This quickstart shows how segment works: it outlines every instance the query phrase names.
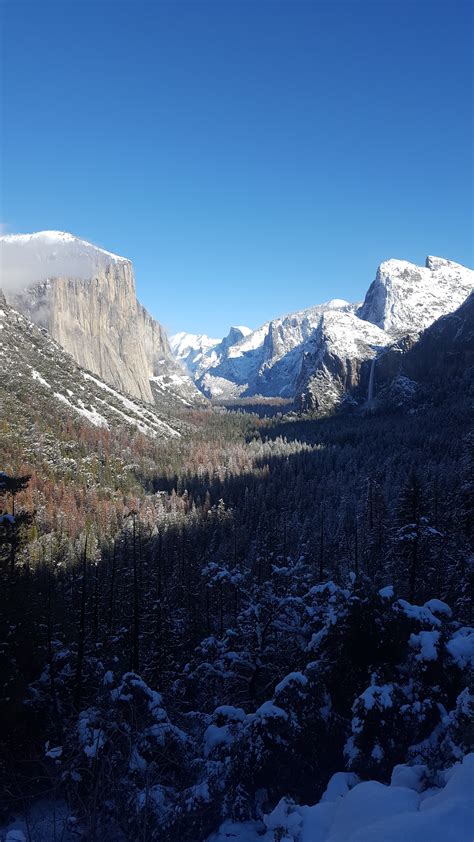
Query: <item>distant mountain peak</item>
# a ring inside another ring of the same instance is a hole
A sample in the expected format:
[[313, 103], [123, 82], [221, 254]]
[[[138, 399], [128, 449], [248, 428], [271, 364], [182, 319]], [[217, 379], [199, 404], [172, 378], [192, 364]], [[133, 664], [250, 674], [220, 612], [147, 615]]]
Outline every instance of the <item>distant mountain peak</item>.
[[246, 326], [242, 325], [231, 326], [231, 331], [234, 330], [238, 331], [243, 335], [241, 336], [246, 336], [250, 334], [252, 331], [252, 329]]
[[229, 331], [226, 337], [222, 341], [222, 345], [229, 346], [237, 343], [252, 333], [251, 329], [244, 326], [231, 326]]
[[338, 298], [334, 298], [324, 303], [323, 307], [329, 309], [340, 309], [351, 306], [350, 302], [343, 299]]

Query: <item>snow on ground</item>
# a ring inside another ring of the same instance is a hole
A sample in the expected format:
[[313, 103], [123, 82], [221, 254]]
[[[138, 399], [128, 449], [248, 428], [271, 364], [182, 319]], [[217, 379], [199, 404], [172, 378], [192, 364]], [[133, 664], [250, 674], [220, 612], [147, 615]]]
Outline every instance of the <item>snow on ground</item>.
[[246, 326], [242, 325], [236, 325], [235, 328], [239, 331], [245, 336], [250, 334], [251, 332], [252, 334], [252, 329]]
[[24, 813], [19, 814], [14, 817], [5, 825], [0, 827], [0, 842], [72, 842], [79, 839], [77, 819], [68, 808], [66, 802], [62, 800], [43, 799], [36, 802]]
[[113, 405], [99, 399], [108, 409], [122, 418], [127, 422], [135, 426], [139, 431], [145, 435], [154, 435], [159, 431], [160, 431], [172, 437], [180, 437], [180, 433], [172, 428], [165, 422], [157, 418], [151, 419], [149, 424], [135, 417], [128, 415]]
[[212, 338], [204, 334], [194, 334], [183, 332], [179, 332], [169, 337], [170, 346], [173, 352], [178, 359], [182, 359], [188, 357], [191, 351], [202, 352], [220, 343], [223, 338]]
[[110, 394], [116, 399], [121, 402], [124, 407], [132, 413], [131, 416], [121, 411], [116, 407], [111, 404], [108, 404], [111, 410], [120, 415], [130, 423], [132, 423], [145, 433], [156, 432], [156, 428], [173, 437], [179, 437], [180, 433], [165, 422], [158, 418], [152, 410], [138, 404], [87, 372], [82, 372], [84, 379], [92, 381], [102, 389]]
[[354, 775], [338, 773], [332, 777], [320, 802], [314, 806], [297, 806], [283, 798], [270, 814], [265, 816], [263, 822], [224, 822], [217, 833], [211, 835], [207, 842], [334, 842], [474, 842], [474, 753], [470, 753], [464, 760], [439, 775], [440, 786], [423, 790], [424, 766], [396, 766], [393, 772], [391, 784], [387, 786], [375, 781], [358, 782]]
[[209, 355], [214, 347], [221, 344], [222, 338], [214, 339], [204, 334], [191, 334], [184, 332], [179, 332], [169, 338], [170, 346], [175, 358], [185, 365], [191, 376], [195, 374], [203, 357]]
[[46, 387], [50, 389], [51, 385], [34, 369], [31, 370], [33, 380], [36, 380]]
[[85, 407], [83, 402], [79, 400], [80, 406], [76, 406], [67, 398], [59, 392], [54, 392], [54, 397], [72, 409], [77, 413], [85, 417], [95, 426], [108, 427], [107, 420], [95, 410], [89, 410]]
[[[171, 346], [176, 357], [184, 363], [201, 390], [211, 397], [231, 399], [243, 394], [294, 397], [296, 388], [301, 390], [299, 379], [304, 353], [311, 353], [315, 374], [319, 375], [318, 390], [326, 396], [328, 404], [340, 402], [344, 390], [331, 386], [335, 375], [324, 368], [324, 355], [344, 360], [366, 360], [376, 357], [380, 350], [390, 346], [400, 333], [417, 335], [439, 317], [455, 310], [470, 293], [474, 283], [474, 271], [453, 262], [440, 258], [428, 257], [424, 268], [405, 261], [389, 260], [379, 266], [376, 279], [370, 287], [361, 306], [336, 298], [322, 304], [276, 318], [251, 331], [244, 326], [232, 327], [228, 336], [219, 342], [202, 335], [180, 333], [171, 338]], [[401, 400], [414, 394], [417, 385], [405, 377], [400, 377], [394, 386]]]
[[390, 340], [384, 332], [374, 325], [360, 319], [354, 314], [354, 306], [341, 299], [333, 299], [328, 302], [274, 319], [251, 331], [243, 326], [232, 327], [227, 337], [218, 344], [207, 347], [203, 343], [203, 337], [178, 334], [171, 340], [175, 355], [183, 361], [201, 389], [212, 397], [233, 399], [243, 393], [293, 397], [304, 352], [310, 349], [314, 354], [316, 342], [320, 350], [321, 359], [326, 350], [343, 357], [358, 358], [363, 347], [365, 356], [372, 356], [378, 348], [385, 347]]
[[[157, 417], [153, 411], [137, 404], [98, 379], [86, 372], [81, 372], [84, 379], [92, 381], [119, 401], [129, 412], [122, 411], [112, 403], [97, 397], [96, 399], [110, 411], [118, 415], [128, 423], [133, 425], [146, 435], [154, 435], [159, 432], [172, 437], [179, 437], [180, 433], [165, 422]], [[89, 409], [85, 404], [83, 400], [75, 397], [71, 390], [67, 389], [69, 398], [59, 392], [54, 392], [54, 397], [80, 415], [84, 417], [95, 426], [108, 428], [109, 424], [106, 418], [91, 404]], [[32, 377], [46, 387], [51, 388], [49, 384], [32, 368]]]
[[[228, 820], [208, 838], [208, 842], [310, 842], [474, 842], [474, 752], [450, 768], [438, 774], [438, 786], [425, 787], [426, 767], [421, 764], [412, 766], [402, 765], [394, 767], [390, 786], [374, 781], [360, 782], [353, 773], [337, 773], [333, 775], [319, 803], [313, 806], [298, 806], [284, 798], [262, 821], [235, 822]], [[31, 805], [27, 814], [19, 814], [0, 827], [1, 842], [69, 842], [77, 838], [78, 822], [73, 813], [62, 800], [43, 799]]]
[[[150, 383], [154, 384], [160, 390], [167, 395], [172, 395], [180, 403], [188, 407], [192, 407], [193, 403], [181, 395], [181, 390], [187, 389], [189, 384], [189, 376], [183, 372], [183, 375], [172, 373], [166, 373], [150, 377]], [[192, 389], [188, 392], [192, 395]]]

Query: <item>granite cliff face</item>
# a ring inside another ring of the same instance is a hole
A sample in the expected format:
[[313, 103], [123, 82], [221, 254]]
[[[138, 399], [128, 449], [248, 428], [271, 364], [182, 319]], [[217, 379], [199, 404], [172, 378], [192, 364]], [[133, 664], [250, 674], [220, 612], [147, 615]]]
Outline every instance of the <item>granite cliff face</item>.
[[7, 299], [12, 306], [32, 321], [48, 330], [51, 335], [76, 361], [80, 366], [93, 372], [118, 389], [148, 402], [153, 401], [148, 372], [148, 364], [141, 333], [131, 268], [129, 263], [104, 266], [93, 278], [87, 280], [63, 277], [58, 277], [32, 286], [18, 293], [5, 292]]
[[393, 258], [381, 264], [361, 306], [338, 299], [270, 321], [253, 331], [241, 326], [232, 328], [223, 340], [177, 333], [172, 339], [173, 355], [164, 329], [137, 301], [131, 261], [61, 232], [42, 232], [30, 235], [0, 236], [1, 283], [8, 303], [46, 330], [73, 356], [77, 363], [119, 390], [148, 403], [188, 405], [204, 401], [203, 395], [222, 400], [256, 396], [288, 398], [301, 408], [327, 413], [345, 401], [372, 404], [386, 371], [396, 369], [400, 356], [430, 324], [459, 307], [473, 289], [474, 272], [452, 261], [429, 256], [424, 267]]
[[417, 340], [404, 347], [392, 346], [377, 359], [375, 380], [377, 404], [384, 406], [402, 405], [415, 402], [422, 403], [436, 395], [438, 400], [450, 392], [459, 392], [467, 396], [472, 395], [474, 379], [474, 291], [456, 311], [440, 318], [424, 331]]
[[304, 354], [299, 377], [296, 386], [296, 402], [301, 409], [310, 409], [322, 414], [330, 412], [353, 392], [360, 389], [365, 379], [367, 383], [366, 395], [368, 395], [371, 366], [381, 349], [387, 345], [390, 340], [386, 333], [375, 325], [361, 320], [352, 312], [328, 312], [323, 315], [317, 330]]
[[159, 372], [159, 367], [162, 360], [171, 357], [171, 350], [166, 332], [161, 324], [153, 318], [143, 306], [138, 303], [137, 312], [138, 331], [142, 341], [149, 372], [151, 377]]
[[[33, 235], [13, 235], [0, 238], [2, 274], [1, 284], [8, 302], [32, 321], [48, 330], [53, 338], [83, 367], [93, 372], [110, 385], [147, 403], [153, 403], [157, 395], [151, 383], [155, 376], [171, 375], [169, 397], [174, 400], [190, 402], [199, 394], [172, 357], [164, 328], [137, 302], [132, 264], [129, 260], [110, 253], [63, 232], [41, 232]], [[165, 388], [160, 391], [161, 397], [167, 397]]]

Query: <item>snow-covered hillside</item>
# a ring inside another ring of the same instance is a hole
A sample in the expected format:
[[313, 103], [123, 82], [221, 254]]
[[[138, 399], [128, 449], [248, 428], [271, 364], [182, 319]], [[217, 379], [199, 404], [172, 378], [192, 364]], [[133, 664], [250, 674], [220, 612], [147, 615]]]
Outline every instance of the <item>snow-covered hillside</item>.
[[183, 363], [190, 374], [194, 375], [199, 368], [199, 364], [205, 354], [221, 342], [221, 339], [213, 339], [204, 334], [192, 334], [184, 332], [180, 332], [170, 337], [170, 347], [176, 359]]
[[343, 400], [345, 396], [360, 385], [363, 364], [376, 358], [380, 351], [391, 342], [389, 335], [374, 324], [363, 321], [350, 311], [329, 311], [322, 315], [318, 328], [307, 344], [301, 364], [299, 376], [295, 390], [300, 405], [305, 408], [311, 408], [321, 412], [329, 412]]
[[96, 427], [110, 428], [114, 426], [126, 426], [137, 429], [144, 434], [153, 437], [175, 438], [179, 436], [180, 423], [161, 416], [157, 408], [126, 395], [109, 385], [89, 371], [82, 369], [64, 349], [52, 339], [45, 329], [40, 328], [10, 307], [0, 294], [0, 392], [2, 408], [10, 400], [18, 402], [18, 413], [24, 413], [26, 404], [33, 406], [36, 412], [44, 413], [46, 417], [53, 418], [56, 414], [69, 416], [73, 420], [83, 420]]

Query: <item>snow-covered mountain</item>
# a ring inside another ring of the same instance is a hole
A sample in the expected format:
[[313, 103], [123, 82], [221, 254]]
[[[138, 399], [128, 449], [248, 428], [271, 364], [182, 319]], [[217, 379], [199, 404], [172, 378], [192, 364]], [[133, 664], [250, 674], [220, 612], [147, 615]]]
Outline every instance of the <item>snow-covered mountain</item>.
[[424, 268], [406, 261], [391, 259], [381, 264], [377, 272], [375, 279], [369, 288], [363, 304], [358, 313], [359, 317], [373, 323], [393, 335], [404, 333], [419, 333], [440, 317], [455, 310], [466, 298], [473, 289], [474, 275], [472, 270], [452, 261], [428, 255]]
[[156, 407], [129, 396], [112, 387], [91, 372], [80, 367], [71, 356], [54, 340], [46, 329], [38, 326], [9, 306], [0, 290], [0, 414], [2, 418], [19, 419], [30, 412], [52, 420], [60, 416], [74, 420], [84, 421], [96, 427], [109, 428], [121, 426], [136, 429], [148, 436], [170, 438], [180, 436], [181, 422], [171, 419]]
[[96, 374], [111, 386], [149, 403], [191, 403], [200, 397], [196, 388], [172, 355], [166, 334], [162, 327], [137, 301], [132, 263], [127, 259], [111, 253], [64, 232], [46, 231], [33, 234], [0, 236], [1, 287], [8, 302], [32, 321], [45, 328], [74, 358], [78, 364]]
[[204, 355], [213, 348], [221, 343], [222, 339], [213, 339], [204, 334], [194, 334], [183, 332], [179, 332], [170, 337], [170, 347], [176, 359], [183, 363], [190, 374], [194, 376], [195, 372], [198, 370], [199, 364]]
[[413, 343], [423, 330], [440, 317], [455, 310], [468, 296], [474, 285], [474, 271], [453, 262], [441, 258], [428, 257], [424, 268], [405, 261], [391, 259], [381, 264], [361, 306], [338, 299], [267, 322], [261, 327], [242, 336], [235, 327], [226, 338], [220, 342], [203, 337], [178, 334], [173, 339], [173, 351], [184, 362], [199, 388], [209, 397], [223, 400], [251, 396], [294, 398], [299, 406], [325, 412], [330, 410], [355, 390], [359, 391], [358, 399], [369, 399], [371, 369], [373, 374], [376, 359], [382, 351], [396, 343], [401, 351], [404, 337], [409, 337], [404, 344]]
[[254, 395], [286, 397], [290, 398], [294, 396], [302, 361], [302, 349], [316, 330], [324, 313], [333, 311], [342, 313], [353, 311], [354, 307], [346, 301], [335, 299], [324, 304], [270, 321], [253, 331], [243, 327], [232, 327], [228, 334], [220, 343], [213, 345], [206, 351], [201, 351], [192, 368], [187, 364], [199, 388], [210, 398], [227, 399]]

